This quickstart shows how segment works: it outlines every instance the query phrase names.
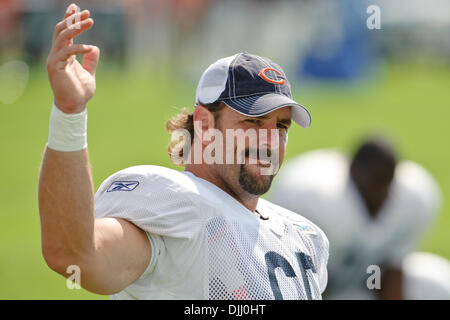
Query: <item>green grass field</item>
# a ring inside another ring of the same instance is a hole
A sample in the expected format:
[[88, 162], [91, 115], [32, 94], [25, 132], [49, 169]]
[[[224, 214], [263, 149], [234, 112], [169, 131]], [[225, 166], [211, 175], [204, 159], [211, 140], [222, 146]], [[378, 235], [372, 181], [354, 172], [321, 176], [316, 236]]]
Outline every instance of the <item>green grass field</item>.
[[[295, 85], [293, 91], [296, 99], [310, 107], [313, 119], [312, 126], [308, 131], [295, 126], [290, 132], [287, 158], [291, 157], [300, 152], [325, 147], [340, 147], [349, 151], [362, 134], [374, 130], [380, 130], [392, 136], [399, 147], [402, 157], [417, 161], [429, 169], [441, 186], [445, 201], [450, 201], [450, 148], [447, 140], [450, 136], [449, 121], [450, 113], [450, 68], [415, 65], [406, 65], [386, 68], [374, 78], [366, 80], [357, 87], [345, 85]], [[32, 70], [32, 74], [25, 92], [16, 103], [9, 105], [0, 104], [0, 133], [1, 139], [0, 175], [2, 182], [0, 186], [0, 299], [109, 299], [83, 290], [67, 290], [65, 279], [48, 269], [41, 254], [39, 217], [37, 207], [37, 183], [42, 152], [47, 139], [49, 111], [51, 107], [52, 97], [46, 74], [41, 70]], [[106, 65], [101, 65], [97, 77], [97, 92], [89, 107], [89, 145], [95, 188], [109, 175], [123, 168], [139, 164], [153, 164], [173, 167], [170, 163], [166, 151], [168, 136], [165, 132], [165, 120], [182, 107], [193, 105], [196, 81], [186, 82], [178, 81], [167, 76], [153, 77], [109, 71]], [[440, 217], [420, 248], [450, 258], [450, 210], [445, 205]]]

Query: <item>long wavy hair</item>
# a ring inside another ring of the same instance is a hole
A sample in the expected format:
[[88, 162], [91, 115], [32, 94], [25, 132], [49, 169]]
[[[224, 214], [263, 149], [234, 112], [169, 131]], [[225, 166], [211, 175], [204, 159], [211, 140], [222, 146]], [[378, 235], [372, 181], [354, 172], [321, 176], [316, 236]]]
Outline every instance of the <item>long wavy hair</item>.
[[[171, 134], [171, 138], [168, 147], [168, 153], [170, 158], [173, 163], [179, 165], [183, 165], [185, 160], [187, 159], [188, 153], [193, 143], [195, 134], [194, 129], [193, 116], [193, 112], [189, 112], [188, 108], [183, 108], [181, 112], [169, 119], [166, 123], [166, 130]], [[199, 103], [214, 114], [215, 121], [217, 121], [220, 111], [226, 106], [222, 101], [218, 101], [208, 104]], [[189, 132], [191, 144], [188, 148], [184, 144], [188, 141], [183, 139], [182, 140], [181, 136], [172, 134], [179, 130], [185, 130]], [[182, 163], [178, 163], [179, 159], [182, 159]]]

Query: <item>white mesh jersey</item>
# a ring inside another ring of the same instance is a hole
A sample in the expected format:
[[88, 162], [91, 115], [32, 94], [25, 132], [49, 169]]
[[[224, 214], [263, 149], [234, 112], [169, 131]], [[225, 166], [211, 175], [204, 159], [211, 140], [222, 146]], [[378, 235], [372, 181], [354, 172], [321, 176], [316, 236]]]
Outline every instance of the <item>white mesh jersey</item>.
[[388, 197], [375, 220], [371, 218], [361, 197], [349, 175], [349, 160], [340, 150], [324, 149], [304, 153], [285, 164], [275, 179], [267, 199], [292, 211], [299, 212], [322, 228], [327, 235], [330, 242], [330, 257], [328, 266], [329, 284], [327, 288], [327, 298], [372, 299], [374, 290], [367, 290], [366, 281], [369, 275], [366, 268], [371, 265], [400, 267], [406, 255], [416, 249], [418, 242], [435, 218], [441, 204], [441, 195], [438, 185], [431, 175], [421, 166], [411, 161], [402, 161], [397, 166]]
[[267, 221], [251, 212], [231, 196], [213, 184], [190, 173], [151, 165], [131, 167], [115, 173], [102, 183], [95, 197], [95, 218], [110, 217], [126, 219], [147, 232], [152, 248], [152, 256], [149, 266], [142, 276], [127, 288], [110, 298], [114, 299], [320, 299], [327, 282], [328, 239], [318, 227], [308, 220], [296, 214], [262, 199], [258, 201], [257, 210]]

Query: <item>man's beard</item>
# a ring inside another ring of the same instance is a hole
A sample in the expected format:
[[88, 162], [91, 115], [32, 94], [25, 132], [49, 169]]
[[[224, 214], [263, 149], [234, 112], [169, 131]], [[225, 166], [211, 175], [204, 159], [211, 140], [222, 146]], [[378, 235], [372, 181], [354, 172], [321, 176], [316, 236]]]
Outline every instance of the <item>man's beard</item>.
[[267, 178], [262, 180], [255, 177], [249, 172], [245, 166], [245, 164], [241, 164], [240, 168], [239, 179], [239, 183], [243, 190], [253, 195], [257, 195], [258, 196], [263, 194], [267, 192], [270, 188], [274, 175], [270, 175], [266, 176]]

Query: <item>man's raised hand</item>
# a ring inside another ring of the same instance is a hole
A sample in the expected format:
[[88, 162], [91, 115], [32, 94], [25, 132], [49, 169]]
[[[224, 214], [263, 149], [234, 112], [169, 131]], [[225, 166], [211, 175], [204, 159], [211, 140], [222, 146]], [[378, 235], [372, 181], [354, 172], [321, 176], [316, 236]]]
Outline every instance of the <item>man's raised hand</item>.
[[[54, 96], [55, 105], [62, 111], [66, 113], [78, 113], [84, 110], [88, 101], [93, 97], [96, 88], [95, 77], [95, 72], [99, 57], [99, 48], [95, 46], [80, 44], [74, 44], [73, 39], [93, 26], [94, 22], [88, 10], [80, 11], [76, 4], [71, 4], [68, 8], [64, 17], [55, 27], [52, 46], [50, 53], [47, 60], [47, 69]], [[85, 54], [81, 65], [75, 57], [75, 56], [81, 54]]]

